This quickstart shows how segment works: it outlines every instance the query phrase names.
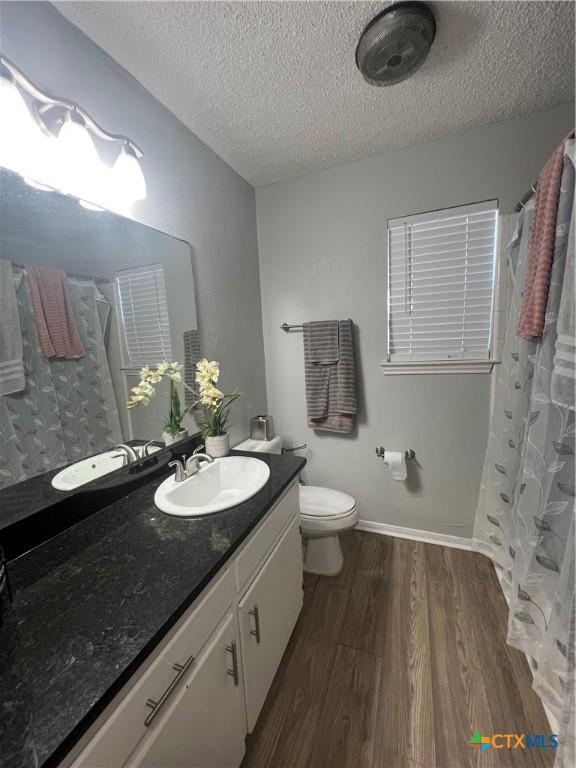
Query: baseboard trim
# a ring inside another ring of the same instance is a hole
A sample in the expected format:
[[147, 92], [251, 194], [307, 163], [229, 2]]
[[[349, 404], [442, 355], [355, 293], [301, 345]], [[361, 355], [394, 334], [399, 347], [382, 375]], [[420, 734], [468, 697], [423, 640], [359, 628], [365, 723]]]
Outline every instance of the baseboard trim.
[[376, 522], [360, 520], [357, 526], [358, 529], [363, 531], [406, 539], [460, 549], [469, 551], [474, 549], [472, 539], [422, 530], [409, 528]]

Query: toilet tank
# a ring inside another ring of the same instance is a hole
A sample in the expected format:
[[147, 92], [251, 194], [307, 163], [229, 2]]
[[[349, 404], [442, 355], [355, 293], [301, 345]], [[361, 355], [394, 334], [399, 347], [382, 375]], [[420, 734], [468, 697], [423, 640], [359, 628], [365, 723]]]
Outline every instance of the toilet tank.
[[283, 441], [281, 436], [277, 436], [270, 440], [259, 440], [247, 439], [233, 447], [235, 450], [280, 454], [282, 453], [282, 445]]

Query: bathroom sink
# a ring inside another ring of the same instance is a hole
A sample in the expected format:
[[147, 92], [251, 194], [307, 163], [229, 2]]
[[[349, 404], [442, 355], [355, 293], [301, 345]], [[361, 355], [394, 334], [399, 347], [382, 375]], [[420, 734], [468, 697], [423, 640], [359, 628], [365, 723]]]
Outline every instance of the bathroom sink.
[[227, 457], [215, 460], [210, 464], [202, 464], [199, 472], [183, 481], [177, 483], [173, 475], [163, 482], [156, 491], [154, 501], [157, 507], [168, 514], [180, 516], [196, 516], [209, 514], [227, 509], [240, 504], [255, 495], [268, 482], [270, 470], [267, 464], [259, 459], [248, 457]]
[[[54, 488], [61, 491], [71, 491], [115, 471], [123, 466], [124, 457], [121, 451], [111, 450], [82, 460], [63, 469], [53, 477], [51, 483]], [[149, 456], [160, 450], [159, 446], [149, 446]]]

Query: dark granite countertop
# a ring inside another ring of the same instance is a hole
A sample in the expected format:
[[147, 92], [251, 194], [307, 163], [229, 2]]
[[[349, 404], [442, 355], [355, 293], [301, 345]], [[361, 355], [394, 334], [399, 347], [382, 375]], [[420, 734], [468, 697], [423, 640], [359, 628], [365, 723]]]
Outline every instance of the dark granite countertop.
[[304, 458], [256, 454], [271, 467], [270, 480], [259, 493], [238, 507], [205, 517], [183, 518], [167, 516], [155, 507], [152, 499], [159, 480], [150, 482], [10, 563], [10, 572], [15, 604], [0, 632], [0, 763], [3, 768], [27, 768], [56, 765], [94, 720], [262, 518], [305, 464]]

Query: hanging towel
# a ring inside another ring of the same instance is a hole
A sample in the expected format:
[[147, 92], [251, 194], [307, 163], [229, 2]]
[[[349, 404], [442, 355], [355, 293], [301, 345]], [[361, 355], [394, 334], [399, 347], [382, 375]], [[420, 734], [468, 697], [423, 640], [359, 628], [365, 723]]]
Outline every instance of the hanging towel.
[[353, 325], [352, 320], [311, 322], [303, 324], [304, 340], [306, 395], [308, 419], [308, 425], [316, 430], [347, 434], [353, 432], [357, 408], [356, 375], [353, 342]]
[[[574, 212], [574, 203], [572, 200], [568, 238], [566, 248], [566, 258], [556, 330], [557, 334], [551, 380], [551, 398], [553, 403], [575, 410], [576, 348], [575, 296], [576, 290], [575, 250], [576, 246]], [[570, 164], [568, 182], [573, 188], [574, 182], [574, 141], [570, 141], [571, 151], [566, 160]]]
[[0, 396], [12, 394], [23, 390], [25, 386], [25, 380], [23, 358], [23, 347], [13, 268], [12, 263], [0, 258]]
[[546, 308], [554, 249], [557, 213], [564, 159], [565, 145], [567, 140], [574, 136], [572, 131], [549, 158], [539, 175], [537, 184], [535, 205], [528, 260], [522, 295], [522, 303], [516, 335], [526, 339], [541, 338], [544, 329]]
[[70, 296], [67, 276], [65, 272], [36, 265], [27, 265], [26, 270], [30, 286], [34, 319], [43, 354], [48, 358], [78, 359], [86, 354], [81, 342]]
[[311, 329], [309, 340], [310, 342], [310, 362], [314, 364], [330, 365], [339, 362], [339, 325], [338, 321], [321, 321], [308, 323]]
[[[196, 364], [201, 358], [200, 350], [199, 333], [197, 329], [183, 332], [184, 356], [184, 362], [183, 381], [188, 386], [194, 388], [195, 382]], [[191, 405], [194, 401], [194, 395], [185, 387], [184, 400], [186, 406]]]

